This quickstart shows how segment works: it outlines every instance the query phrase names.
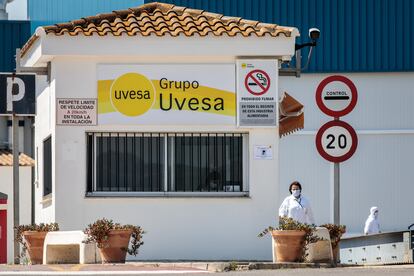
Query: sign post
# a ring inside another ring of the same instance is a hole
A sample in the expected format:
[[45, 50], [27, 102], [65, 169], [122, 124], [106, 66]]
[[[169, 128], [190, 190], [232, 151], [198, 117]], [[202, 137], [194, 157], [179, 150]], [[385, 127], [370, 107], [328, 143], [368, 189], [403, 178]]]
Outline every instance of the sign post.
[[[13, 218], [14, 236], [17, 232], [16, 228], [20, 223], [20, 212], [19, 169], [19, 116], [31, 116], [35, 115], [35, 75], [9, 73], [7, 74], [0, 74], [0, 100], [5, 99], [5, 101], [0, 101], [0, 115], [8, 116], [12, 116], [13, 163]], [[19, 264], [20, 248], [19, 243], [14, 239], [14, 263]]]
[[356, 151], [358, 140], [355, 130], [348, 124], [338, 119], [348, 114], [353, 110], [356, 105], [358, 96], [356, 87], [351, 80], [343, 76], [336, 75], [325, 78], [318, 86], [316, 92], [316, 102], [321, 111], [330, 116], [334, 117], [334, 120], [323, 125], [319, 130], [316, 136], [316, 146], [320, 155], [327, 160], [333, 163], [333, 172], [332, 205], [333, 209], [332, 214], [332, 220], [334, 224], [340, 224], [340, 163], [349, 159]]

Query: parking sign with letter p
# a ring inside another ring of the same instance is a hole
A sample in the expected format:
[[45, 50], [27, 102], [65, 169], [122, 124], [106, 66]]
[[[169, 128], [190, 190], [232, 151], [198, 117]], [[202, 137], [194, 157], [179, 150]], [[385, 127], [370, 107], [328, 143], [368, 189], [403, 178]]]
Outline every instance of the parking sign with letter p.
[[0, 74], [0, 115], [11, 115], [11, 113], [18, 115], [22, 115], [31, 116], [35, 115], [35, 75], [31, 74]]

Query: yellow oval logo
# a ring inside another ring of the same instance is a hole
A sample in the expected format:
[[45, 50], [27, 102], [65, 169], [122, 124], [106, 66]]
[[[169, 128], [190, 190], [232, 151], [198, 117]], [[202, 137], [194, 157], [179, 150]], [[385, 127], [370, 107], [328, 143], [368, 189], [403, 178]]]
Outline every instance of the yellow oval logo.
[[110, 94], [111, 102], [114, 108], [119, 112], [127, 116], [133, 117], [141, 115], [147, 112], [152, 106], [155, 101], [155, 89], [151, 81], [143, 75], [135, 73], [127, 73], [117, 78], [113, 83], [111, 87]]

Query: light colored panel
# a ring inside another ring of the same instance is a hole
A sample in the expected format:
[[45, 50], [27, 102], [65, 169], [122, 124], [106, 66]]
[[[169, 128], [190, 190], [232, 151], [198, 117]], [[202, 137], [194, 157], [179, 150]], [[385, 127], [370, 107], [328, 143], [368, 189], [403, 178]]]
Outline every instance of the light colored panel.
[[[348, 115], [342, 118], [356, 129], [362, 130], [397, 129], [414, 129], [414, 73], [410, 72], [402, 73], [374, 73], [352, 74], [341, 74], [351, 79], [357, 87], [358, 93], [358, 102], [354, 110]], [[332, 119], [320, 111], [315, 100], [315, 92], [318, 85], [325, 77], [335, 74], [304, 74], [300, 78], [286, 77], [281, 77], [280, 82], [279, 92], [286, 91], [302, 103], [305, 107], [305, 130], [317, 130], [324, 123]]]
[[414, 163], [414, 134], [398, 135], [359, 135], [359, 147], [353, 158], [341, 165], [341, 191], [342, 195], [341, 210], [342, 221], [348, 226], [349, 232], [358, 232], [362, 233], [364, 224], [369, 212], [370, 207], [374, 206], [378, 206], [380, 210], [379, 218], [382, 231], [406, 230], [408, 225], [414, 223], [413, 201], [414, 187], [413, 183], [414, 175], [413, 165]]
[[[10, 166], [0, 166], [0, 192], [4, 193], [8, 195], [7, 214], [7, 259], [8, 263], [13, 262], [13, 243], [14, 239], [13, 224], [14, 217], [13, 216], [13, 168]], [[20, 208], [19, 212], [20, 220], [19, 219], [20, 224], [31, 224], [31, 191], [30, 187], [31, 183], [31, 167], [20, 167], [19, 172], [19, 180], [20, 178], [19, 187], [20, 194], [19, 196]]]
[[329, 199], [330, 193], [330, 166], [328, 162], [319, 157], [314, 142], [314, 135], [293, 135], [284, 137], [280, 141], [279, 149], [280, 155], [280, 168], [279, 166], [280, 175], [279, 206], [284, 198], [290, 194], [288, 190], [290, 184], [296, 180], [301, 183], [303, 190], [303, 195], [310, 200], [314, 215], [316, 224], [321, 224], [329, 222], [330, 214], [330, 203]]

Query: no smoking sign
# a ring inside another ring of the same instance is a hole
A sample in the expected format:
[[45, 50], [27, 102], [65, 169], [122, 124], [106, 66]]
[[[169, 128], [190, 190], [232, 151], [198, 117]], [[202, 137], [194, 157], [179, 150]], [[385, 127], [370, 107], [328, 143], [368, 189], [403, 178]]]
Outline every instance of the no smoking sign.
[[337, 120], [333, 120], [323, 125], [319, 130], [316, 136], [316, 146], [319, 153], [322, 157], [329, 161], [336, 163], [342, 162], [348, 160], [355, 152], [357, 147], [358, 141], [357, 135], [354, 129], [350, 125], [345, 122]]
[[270, 59], [258, 60], [251, 60], [243, 59], [237, 61], [237, 107], [238, 113], [237, 122], [238, 126], [259, 127], [275, 127], [278, 123], [278, 105], [277, 101], [278, 97], [277, 89], [278, 81], [278, 61]]
[[269, 89], [270, 85], [270, 78], [268, 74], [265, 71], [261, 70], [253, 70], [246, 75], [245, 80], [245, 86], [248, 92], [256, 96], [265, 94]]

